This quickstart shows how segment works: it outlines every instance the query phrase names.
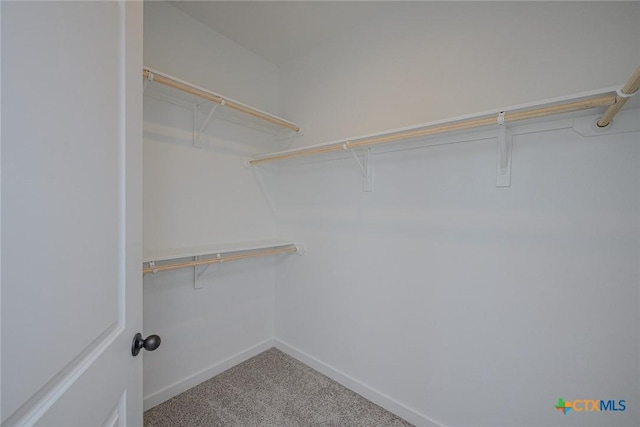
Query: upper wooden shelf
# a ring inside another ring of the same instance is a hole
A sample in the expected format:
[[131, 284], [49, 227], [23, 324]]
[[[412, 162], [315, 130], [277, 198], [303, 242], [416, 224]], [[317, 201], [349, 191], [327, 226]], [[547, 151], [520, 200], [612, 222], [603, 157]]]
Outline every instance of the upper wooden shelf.
[[638, 66], [625, 85], [620, 88], [610, 88], [520, 105], [501, 109], [410, 126], [367, 135], [353, 137], [317, 145], [278, 152], [254, 158], [248, 161], [249, 166], [259, 165], [265, 163], [369, 147], [381, 144], [402, 142], [411, 139], [457, 131], [467, 130], [494, 125], [503, 125], [508, 122], [513, 122], [597, 108], [606, 108], [596, 125], [599, 129], [604, 130], [608, 127], [616, 113], [626, 104], [629, 99], [640, 92], [640, 66]]
[[145, 80], [145, 92], [149, 89], [162, 95], [178, 99], [189, 104], [198, 105], [205, 101], [213, 103], [210, 117], [218, 106], [224, 107], [225, 113], [233, 117], [238, 118], [272, 129], [283, 130], [295, 134], [300, 134], [300, 126], [295, 123], [285, 119], [204, 88], [145, 66], [142, 73]]

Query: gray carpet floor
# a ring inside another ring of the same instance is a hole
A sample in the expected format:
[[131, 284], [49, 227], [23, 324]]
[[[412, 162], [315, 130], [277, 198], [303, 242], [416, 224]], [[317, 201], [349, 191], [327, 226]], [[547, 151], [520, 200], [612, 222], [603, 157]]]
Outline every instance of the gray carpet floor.
[[267, 426], [271, 427], [304, 426], [412, 426], [409, 423], [340, 385], [336, 382], [276, 349], [272, 348], [145, 412], [144, 427], [221, 426]]

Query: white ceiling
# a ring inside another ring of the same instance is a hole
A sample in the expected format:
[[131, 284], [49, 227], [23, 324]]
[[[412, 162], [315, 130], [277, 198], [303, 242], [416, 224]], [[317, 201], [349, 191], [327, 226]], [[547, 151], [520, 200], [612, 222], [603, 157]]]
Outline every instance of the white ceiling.
[[246, 48], [275, 64], [280, 65], [346, 32], [368, 20], [390, 11], [394, 6], [392, 2], [370, 1], [169, 1], [173, 6]]

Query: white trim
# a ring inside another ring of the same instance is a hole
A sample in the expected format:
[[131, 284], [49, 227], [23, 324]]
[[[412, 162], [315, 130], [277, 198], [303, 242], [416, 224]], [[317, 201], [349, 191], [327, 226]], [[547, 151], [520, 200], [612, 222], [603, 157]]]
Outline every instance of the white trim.
[[102, 354], [106, 352], [125, 330], [124, 326], [116, 321], [100, 335], [66, 366], [60, 371], [38, 391], [34, 394], [19, 408], [3, 422], [2, 426], [15, 426], [28, 427], [33, 426], [80, 377]]
[[[0, 245], [0, 296], [2, 293], [2, 279], [1, 281], [2, 273], [2, 256], [1, 243]], [[1, 219], [2, 205], [1, 201], [2, 197], [1, 185], [0, 188], [0, 224], [3, 224], [2, 223]], [[2, 127], [2, 123], [1, 102], [0, 103], [0, 135], [3, 135], [1, 131]], [[2, 177], [1, 169], [1, 156], [2, 150], [1, 137], [0, 140], [0, 177]], [[0, 366], [2, 366], [1, 359], [2, 350], [1, 338], [0, 340]], [[2, 321], [1, 310], [1, 303], [0, 306], [0, 331], [2, 330], [1, 325]], [[2, 226], [0, 225], [0, 238], [0, 242], [2, 242]], [[2, 387], [0, 387], [0, 402], [3, 402], [2, 397]], [[0, 404], [0, 423], [2, 420], [2, 409]], [[2, 384], [2, 379], [1, 368], [0, 371], [0, 384]], [[1, 66], [0, 68], [0, 82], [2, 81], [1, 76], [2, 75]], [[1, 56], [1, 36], [0, 34], [0, 58]], [[0, 99], [2, 99], [1, 92], [2, 92], [0, 84]], [[1, 13], [2, 7], [0, 7], [0, 23], [1, 21]]]
[[144, 404], [143, 406], [145, 411], [156, 406], [177, 395], [229, 369], [273, 347], [274, 343], [273, 339], [269, 339], [232, 356], [190, 376], [174, 383], [148, 396], [144, 396]]
[[118, 402], [113, 409], [102, 425], [104, 427], [126, 427], [126, 410], [127, 394], [127, 390], [125, 389], [119, 399]]
[[276, 348], [334, 380], [342, 385], [385, 409], [395, 414], [419, 427], [446, 427], [445, 425], [417, 411], [406, 406], [381, 392], [326, 364], [304, 352], [274, 337], [273, 343]]

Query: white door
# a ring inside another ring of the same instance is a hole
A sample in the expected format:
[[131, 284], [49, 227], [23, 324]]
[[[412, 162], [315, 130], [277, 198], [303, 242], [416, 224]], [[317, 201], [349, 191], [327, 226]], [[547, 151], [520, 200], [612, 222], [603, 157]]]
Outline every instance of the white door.
[[2, 425], [85, 426], [142, 425], [142, 357], [131, 357], [131, 340], [142, 324], [141, 224], [142, 112], [142, 2], [1, 2], [1, 124], [2, 128], [1, 163], [1, 333]]

